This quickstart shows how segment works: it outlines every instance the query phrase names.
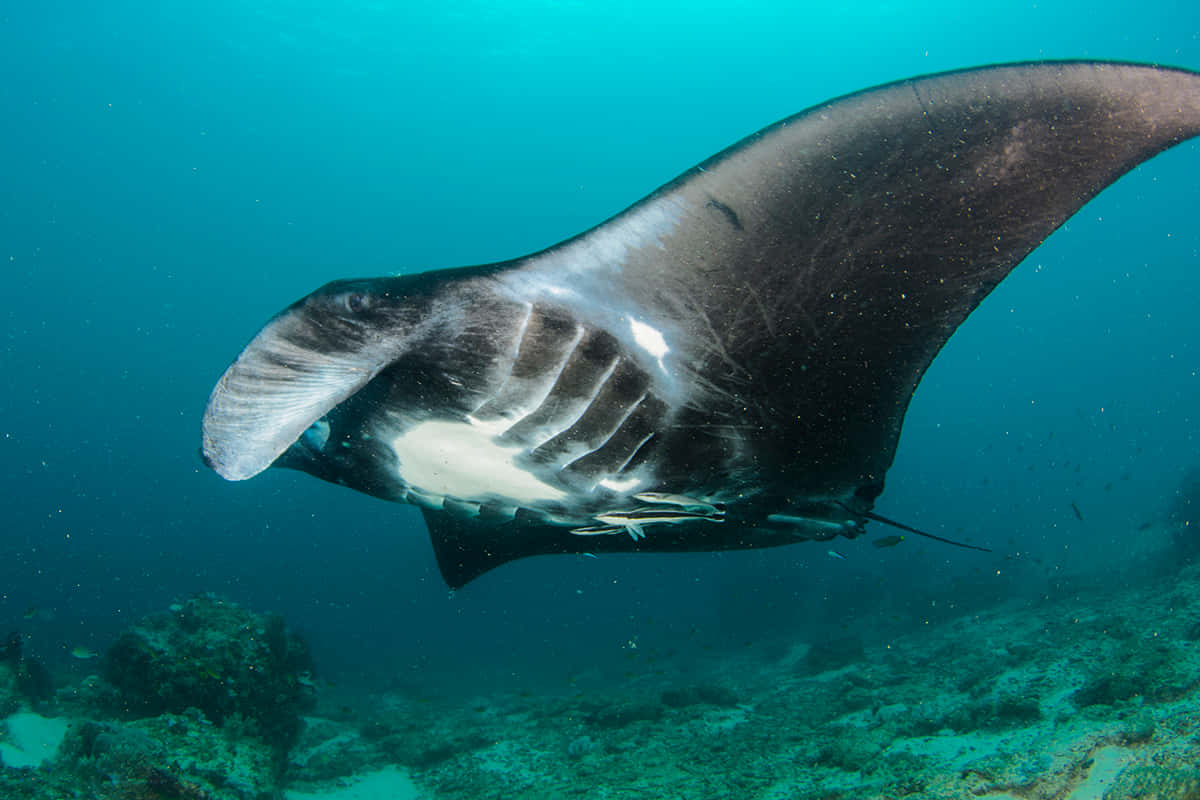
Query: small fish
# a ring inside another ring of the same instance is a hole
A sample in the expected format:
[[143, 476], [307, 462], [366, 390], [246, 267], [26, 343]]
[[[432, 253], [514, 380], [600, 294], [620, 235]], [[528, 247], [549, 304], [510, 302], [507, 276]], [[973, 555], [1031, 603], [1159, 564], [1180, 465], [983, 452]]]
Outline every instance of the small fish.
[[634, 495], [634, 499], [650, 504], [677, 506], [686, 510], [712, 516], [724, 516], [725, 510], [724, 505], [710, 503], [706, 501], [680, 494], [653, 492], [642, 492]]
[[624, 532], [624, 528], [615, 526], [605, 525], [600, 526], [588, 526], [571, 529], [571, 533], [575, 535], [585, 536], [608, 535]]
[[830, 557], [841, 560], [845, 560], [846, 556], [835, 550], [827, 550], [827, 553]]
[[23, 615], [24, 619], [29, 620], [35, 618], [38, 614], [38, 608], [35, 606], [31, 606], [25, 610]]
[[1136, 530], [1140, 532], [1145, 531], [1152, 527], [1152, 522], [1144, 522], [1138, 526]]
[[96, 651], [84, 646], [76, 646], [71, 649], [70, 654], [74, 659], [87, 660], [95, 658], [99, 655]]
[[872, 541], [873, 546], [877, 548], [887, 548], [895, 546], [904, 541], [905, 537], [900, 535], [890, 535]]
[[1083, 516], [1076, 502], [1072, 501], [1070, 505], [1078, 521], [1083, 521]]
[[[645, 537], [644, 526], [659, 524], [675, 524], [700, 520], [712, 522], [724, 522], [723, 517], [695, 513], [687, 511], [661, 510], [646, 508], [639, 508], [632, 511], [614, 511], [597, 514], [593, 518], [604, 526], [627, 531], [635, 541]], [[585, 529], [572, 530], [576, 534], [606, 533], [611, 531]]]

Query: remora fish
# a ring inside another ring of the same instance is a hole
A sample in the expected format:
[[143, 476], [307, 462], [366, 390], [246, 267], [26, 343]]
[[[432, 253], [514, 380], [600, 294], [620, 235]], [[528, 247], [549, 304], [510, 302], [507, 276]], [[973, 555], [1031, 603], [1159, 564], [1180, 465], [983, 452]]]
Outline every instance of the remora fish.
[[[203, 418], [202, 456], [227, 480], [247, 479], [273, 465], [296, 469], [384, 499], [420, 502], [445, 581], [456, 588], [505, 561], [542, 553], [740, 549], [861, 534], [883, 487], [909, 401], [926, 368], [959, 324], [1016, 265], [1086, 202], [1136, 164], [1200, 132], [1200, 74], [1129, 64], [1071, 62], [998, 66], [906, 80], [833, 100], [770, 126], [681, 176], [602, 225], [542, 252], [502, 263], [392, 277], [335, 281], [293, 304], [268, 322], [216, 384]], [[725, 510], [725, 525], [637, 523], [645, 537], [572, 535], [636, 511], [646, 496], [704, 499], [702, 506]]]

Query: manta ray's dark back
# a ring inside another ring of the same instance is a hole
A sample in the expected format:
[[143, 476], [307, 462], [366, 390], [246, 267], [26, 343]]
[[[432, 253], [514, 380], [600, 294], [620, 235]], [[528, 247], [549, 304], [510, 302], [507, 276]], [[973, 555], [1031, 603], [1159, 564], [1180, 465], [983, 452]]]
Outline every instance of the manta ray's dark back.
[[861, 532], [894, 457], [905, 410], [925, 370], [961, 322], [1018, 263], [1091, 198], [1135, 165], [1200, 132], [1200, 74], [1132, 63], [1061, 62], [1003, 65], [906, 80], [830, 101], [767, 128], [705, 162], [608, 221], [555, 247], [515, 261], [456, 270], [331, 284], [283, 311], [262, 330], [216, 385], [205, 416], [203, 455], [224, 477], [242, 480], [277, 462], [374, 495], [422, 505], [444, 576], [455, 587], [510, 559], [541, 553], [699, 550], [758, 547]]
[[[643, 201], [644, 205], [693, 209], [659, 244], [632, 254], [618, 277], [627, 290], [691, 319], [694, 340], [719, 339], [701, 370], [730, 394], [728, 405], [761, 409], [762, 436], [788, 442], [779, 457], [799, 460], [796, 473], [806, 490], [883, 474], [892, 462], [904, 413], [923, 372], [960, 323], [1019, 262], [1098, 192], [1145, 159], [1200, 132], [1200, 75], [1141, 65], [1076, 62], [1006, 65], [917, 78], [850, 95], [786, 119], [733, 146]], [[604, 226], [587, 235], [605, 236]]]

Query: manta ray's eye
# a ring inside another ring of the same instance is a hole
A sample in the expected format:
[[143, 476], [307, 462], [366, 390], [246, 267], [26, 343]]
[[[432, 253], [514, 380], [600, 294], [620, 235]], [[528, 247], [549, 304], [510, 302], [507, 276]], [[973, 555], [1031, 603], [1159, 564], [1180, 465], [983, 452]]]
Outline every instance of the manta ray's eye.
[[344, 298], [345, 305], [348, 311], [355, 314], [367, 311], [371, 305], [370, 299], [366, 294], [356, 292], [347, 294]]

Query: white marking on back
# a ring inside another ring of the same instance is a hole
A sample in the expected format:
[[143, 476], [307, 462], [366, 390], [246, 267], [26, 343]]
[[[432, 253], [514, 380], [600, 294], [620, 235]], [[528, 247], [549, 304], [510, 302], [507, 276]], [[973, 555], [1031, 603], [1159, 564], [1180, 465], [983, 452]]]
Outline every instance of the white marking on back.
[[587, 452], [577, 457], [576, 460], [601, 449], [609, 443], [614, 435], [618, 432], [646, 398], [649, 394], [644, 392], [635, 403], [631, 404], [629, 408], [625, 411], [620, 420], [612, 428], [602, 442]]
[[535, 381], [530, 381], [528, 387], [529, 392], [524, 403], [517, 409], [517, 415], [522, 418], [540, 407], [552, 393], [558, 381], [584, 337], [586, 332], [582, 326], [576, 324], [575, 333], [571, 345], [558, 365], [554, 368], [538, 376]]
[[503, 446], [495, 442], [495, 435], [511, 425], [508, 420], [500, 419], [483, 422], [468, 417], [468, 422], [437, 420], [422, 422], [395, 438], [391, 444], [397, 458], [397, 471], [406, 483], [424, 493], [480, 502], [492, 499], [503, 499], [522, 506], [563, 499], [566, 493], [546, 483], [516, 464], [516, 458], [524, 448]]
[[618, 493], [627, 493], [639, 486], [644, 480], [635, 476], [631, 476], [624, 479], [609, 478], [599, 481], [598, 485], [602, 487]]
[[656, 360], [660, 369], [665, 371], [663, 360], [670, 349], [665, 340], [661, 331], [631, 316], [629, 320], [634, 340], [638, 345]]
[[521, 347], [528, 329], [529, 324], [534, 314], [534, 307], [532, 303], [527, 302], [525, 303], [527, 310], [515, 337], [515, 344], [509, 367], [509, 374], [505, 378], [511, 377], [512, 371], [516, 364], [519, 356]]
[[664, 197], [657, 202], [639, 207], [626, 213], [594, 233], [580, 238], [567, 247], [576, 251], [568, 263], [578, 264], [573, 271], [577, 272], [596, 267], [607, 268], [624, 266], [630, 252], [651, 245], [661, 249], [665, 246], [662, 239], [674, 231], [687, 208], [685, 202], [680, 197]]
[[[561, 410], [559, 419], [553, 421], [558, 425], [557, 429], [547, 426], [537, 431], [536, 438], [530, 445], [530, 449], [534, 449], [546, 443], [555, 437], [565, 432], [580, 420], [594, 402], [620, 363], [620, 358], [615, 358], [608, 366], [602, 378], [588, 397], [578, 399], [569, 406]], [[568, 456], [562, 462], [566, 463], [580, 456]], [[580, 454], [592, 451], [584, 449]]]
[[625, 469], [632, 461], [646, 444], [648, 442], [656, 435], [652, 432], [643, 438], [628, 458], [617, 468], [616, 472], [619, 473]]
[[[656, 198], [655, 202], [636, 206], [595, 230], [529, 258], [527, 266], [499, 273], [498, 278], [520, 301], [548, 301], [556, 305], [567, 303], [575, 317], [590, 326], [614, 333], [629, 351], [639, 350], [651, 356], [646, 361], [658, 364], [661, 374], [655, 393], [674, 407], [687, 401], [687, 388], [675, 379], [667, 368], [665, 358], [670, 351], [664, 331], [640, 321], [634, 324], [629, 311], [642, 308], [643, 297], [630, 297], [629, 292], [639, 291], [640, 282], [627, 284], [620, 277], [630, 259], [657, 259], [655, 251], [663, 249], [692, 210], [691, 204], [677, 191]], [[665, 333], [670, 333], [674, 327], [669, 323]]]
[[[576, 324], [572, 341], [558, 364], [530, 378], [514, 378], [512, 371], [520, 355], [520, 340], [507, 377], [498, 384], [495, 390], [474, 409], [476, 413], [502, 396], [510, 405], [489, 410], [503, 415], [507, 420], [500, 432], [514, 424], [540, 406], [552, 392], [558, 380], [585, 334], [585, 328]], [[528, 316], [522, 326], [520, 339], [523, 339], [530, 320]], [[494, 421], [487, 421], [490, 426]]]

